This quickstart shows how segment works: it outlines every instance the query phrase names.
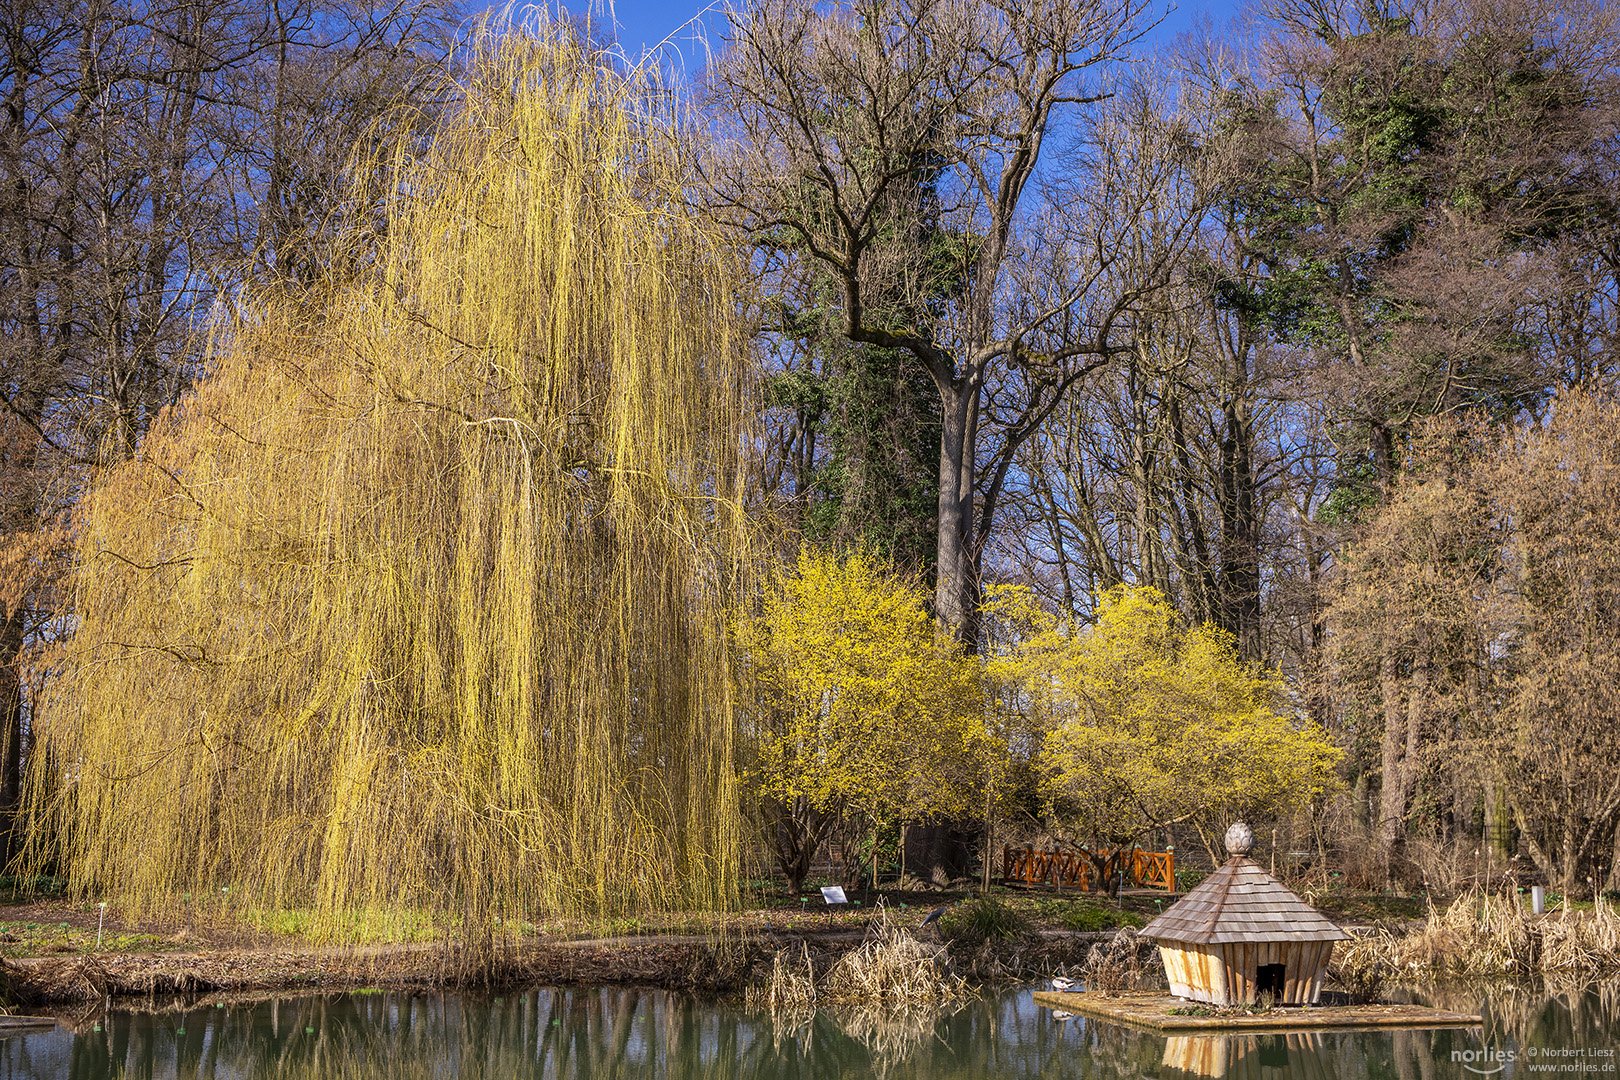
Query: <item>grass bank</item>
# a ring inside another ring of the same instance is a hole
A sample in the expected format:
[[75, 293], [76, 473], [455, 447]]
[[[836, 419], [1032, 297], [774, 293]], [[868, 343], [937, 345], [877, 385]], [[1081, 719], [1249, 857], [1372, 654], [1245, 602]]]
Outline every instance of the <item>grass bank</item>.
[[[247, 993], [467, 986], [632, 984], [725, 993], [768, 984], [776, 971], [818, 983], [863, 943], [878, 911], [889, 924], [913, 936], [947, 974], [973, 987], [1070, 973], [1100, 985], [1133, 983], [1158, 968], [1151, 951], [1093, 950], [1118, 929], [1139, 927], [1170, 902], [1163, 894], [1131, 894], [1117, 900], [999, 887], [982, 897], [972, 891], [898, 890], [852, 895], [859, 903], [828, 911], [815, 891], [802, 896], [760, 892], [746, 910], [727, 913], [664, 912], [586, 922], [562, 920], [523, 924], [498, 946], [466, 950], [443, 924], [396, 911], [356, 919], [343, 945], [312, 938], [300, 911], [234, 912], [221, 903], [182, 903], [162, 918], [136, 918], [118, 909], [56, 897], [0, 903], [0, 971], [7, 999], [15, 1005], [177, 993]], [[1317, 901], [1343, 923], [1377, 922], [1342, 950], [1337, 967], [1346, 986], [1360, 988], [1456, 972], [1511, 977], [1579, 956], [1589, 968], [1620, 970], [1620, 952], [1602, 938], [1572, 932], [1569, 924], [1604, 929], [1620, 922], [1611, 910], [1551, 916], [1559, 925], [1540, 925], [1497, 908], [1476, 928], [1487, 901], [1475, 896], [1438, 909], [1410, 898], [1339, 895]]]
[[1033, 977], [1079, 965], [1094, 941], [1120, 926], [1139, 926], [1157, 907], [1149, 900], [1145, 910], [1084, 898], [1005, 893], [984, 897], [930, 893], [883, 893], [834, 912], [795, 897], [771, 897], [745, 911], [724, 914], [677, 912], [595, 922], [560, 921], [518, 927], [508, 940], [472, 950], [456, 943], [441, 927], [391, 912], [386, 919], [356, 921], [351, 941], [336, 946], [310, 937], [297, 911], [236, 913], [186, 903], [162, 918], [136, 918], [116, 908], [55, 898], [0, 905], [0, 990], [13, 1007], [138, 995], [479, 986], [630, 984], [733, 993], [765, 980], [783, 953], [823, 973], [864, 944], [874, 919], [904, 931], [948, 959], [951, 970], [974, 984]]

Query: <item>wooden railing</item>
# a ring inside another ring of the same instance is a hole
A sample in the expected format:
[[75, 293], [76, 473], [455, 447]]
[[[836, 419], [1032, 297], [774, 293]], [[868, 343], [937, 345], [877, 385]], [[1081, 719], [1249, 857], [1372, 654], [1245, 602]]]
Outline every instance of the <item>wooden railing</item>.
[[1140, 888], [1154, 888], [1172, 892], [1176, 890], [1175, 878], [1174, 851], [1155, 852], [1136, 850], [1133, 855], [1130, 879]]
[[1114, 849], [1100, 849], [1096, 851], [1048, 851], [1031, 848], [1003, 847], [1003, 881], [1033, 885], [1042, 884], [1085, 891], [1099, 891], [1096, 867], [1098, 863], [1122, 869], [1125, 877], [1124, 887], [1175, 890], [1174, 851], [1156, 852], [1133, 849], [1121, 852]]

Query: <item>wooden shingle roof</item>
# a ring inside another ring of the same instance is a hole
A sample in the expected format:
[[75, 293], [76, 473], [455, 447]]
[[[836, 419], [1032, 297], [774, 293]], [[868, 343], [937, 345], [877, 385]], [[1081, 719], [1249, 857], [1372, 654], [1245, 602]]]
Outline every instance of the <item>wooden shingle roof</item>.
[[1147, 924], [1140, 932], [1142, 936], [1161, 941], [1199, 944], [1247, 942], [1348, 940], [1350, 936], [1247, 857], [1236, 854], [1180, 900]]

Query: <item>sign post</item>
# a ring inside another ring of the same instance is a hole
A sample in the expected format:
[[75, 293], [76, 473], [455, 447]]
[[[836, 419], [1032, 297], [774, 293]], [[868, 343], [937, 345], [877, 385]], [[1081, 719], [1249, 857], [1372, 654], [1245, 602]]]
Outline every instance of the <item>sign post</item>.
[[826, 886], [819, 889], [826, 906], [829, 927], [833, 921], [833, 911], [836, 906], [845, 905], [849, 902], [842, 886]]

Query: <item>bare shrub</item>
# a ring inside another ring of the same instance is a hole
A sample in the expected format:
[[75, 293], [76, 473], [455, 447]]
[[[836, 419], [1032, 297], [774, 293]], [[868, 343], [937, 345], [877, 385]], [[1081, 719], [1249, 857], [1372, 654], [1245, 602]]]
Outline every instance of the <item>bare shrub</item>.
[[1141, 937], [1133, 928], [1122, 928], [1112, 938], [1094, 947], [1081, 967], [1081, 976], [1087, 989], [1109, 994], [1127, 991], [1157, 988], [1164, 985], [1156, 948], [1151, 940]]

